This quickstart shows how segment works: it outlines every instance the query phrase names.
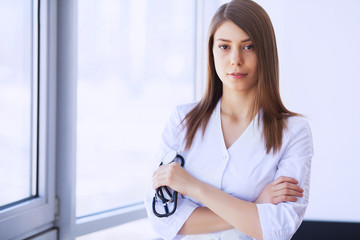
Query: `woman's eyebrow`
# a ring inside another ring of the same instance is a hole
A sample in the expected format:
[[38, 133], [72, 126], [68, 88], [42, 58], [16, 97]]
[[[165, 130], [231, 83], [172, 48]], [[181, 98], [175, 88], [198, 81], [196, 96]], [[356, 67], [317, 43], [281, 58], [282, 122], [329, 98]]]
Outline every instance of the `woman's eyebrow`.
[[215, 41], [231, 42], [231, 40], [223, 39], [224, 38], [219, 38]]
[[[217, 38], [216, 41], [229, 42], [231, 42], [231, 40], [221, 38]], [[251, 39], [249, 38], [242, 40], [241, 43], [251, 41]]]

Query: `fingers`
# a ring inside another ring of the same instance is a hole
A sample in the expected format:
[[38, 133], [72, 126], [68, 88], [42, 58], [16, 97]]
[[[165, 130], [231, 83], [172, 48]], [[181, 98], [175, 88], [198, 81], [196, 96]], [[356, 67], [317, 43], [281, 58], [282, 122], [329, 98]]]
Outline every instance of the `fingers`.
[[176, 168], [180, 166], [177, 162], [173, 162], [173, 163], [162, 165], [156, 170], [154, 171], [153, 176], [153, 188], [156, 189], [159, 187], [164, 186], [170, 186], [170, 184], [176, 170]]
[[152, 185], [153, 189], [157, 189], [158, 187], [165, 186], [164, 183], [166, 181], [164, 176], [163, 174], [161, 175], [156, 174], [153, 176], [153, 180]]
[[165, 182], [166, 176], [166, 171], [164, 171], [164, 169], [165, 165], [163, 165], [158, 168], [158, 169], [154, 171], [152, 178], [153, 185], [153, 189], [156, 189], [161, 186], [165, 186], [162, 184]]
[[304, 191], [301, 187], [296, 184], [291, 183], [287, 182], [283, 182], [285, 183], [281, 183], [277, 185], [273, 186], [273, 190], [275, 191], [279, 191], [285, 189], [287, 189], [295, 191], [302, 193]]
[[296, 184], [298, 184], [298, 181], [295, 179], [291, 177], [288, 177], [282, 176], [273, 181], [273, 185], [275, 185], [285, 182]]
[[154, 171], [153, 176], [161, 172], [163, 172], [173, 168], [178, 168], [176, 167], [180, 166], [180, 164], [176, 162], [173, 162], [169, 164], [164, 164], [160, 166]]
[[153, 177], [153, 188], [156, 189], [159, 187], [164, 186], [166, 186], [168, 175], [167, 171], [165, 166], [161, 166], [154, 172]]
[[284, 189], [291, 189], [302, 193], [304, 191], [301, 187], [297, 185], [298, 183], [299, 182], [295, 179], [291, 177], [287, 177], [281, 176], [272, 182], [272, 187], [274, 191], [276, 191]]
[[274, 204], [277, 204], [281, 202], [296, 202], [298, 199], [298, 197], [303, 197], [303, 193], [304, 191], [301, 187], [297, 185], [298, 181], [295, 179], [291, 177], [287, 177], [281, 176], [272, 182], [271, 187], [272, 191], [272, 201], [270, 201]]
[[303, 193], [301, 192], [290, 189], [282, 189], [278, 191], [275, 191], [274, 193], [274, 197], [285, 196], [291, 196], [302, 197], [303, 195]]

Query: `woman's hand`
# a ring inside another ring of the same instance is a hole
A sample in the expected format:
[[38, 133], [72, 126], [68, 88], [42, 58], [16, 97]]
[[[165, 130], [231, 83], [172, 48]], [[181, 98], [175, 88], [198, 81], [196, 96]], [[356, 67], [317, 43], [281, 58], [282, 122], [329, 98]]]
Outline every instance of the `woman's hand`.
[[303, 189], [297, 185], [298, 181], [294, 178], [281, 176], [272, 182], [267, 185], [266, 186], [262, 191], [259, 196], [256, 200], [255, 203], [268, 203], [277, 204], [281, 202], [289, 201], [291, 202], [295, 202], [297, 201], [297, 197], [302, 197], [303, 195]]
[[176, 191], [182, 194], [187, 196], [191, 196], [191, 193], [194, 193], [196, 185], [199, 181], [188, 173], [187, 171], [176, 162], [171, 162], [173, 163], [161, 165], [154, 173], [153, 176], [153, 188], [156, 189], [162, 186], [167, 186]]

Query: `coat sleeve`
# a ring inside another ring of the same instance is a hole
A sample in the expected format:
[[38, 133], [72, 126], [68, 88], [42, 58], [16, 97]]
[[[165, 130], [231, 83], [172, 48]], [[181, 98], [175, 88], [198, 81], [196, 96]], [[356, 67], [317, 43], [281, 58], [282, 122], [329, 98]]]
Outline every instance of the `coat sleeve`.
[[306, 120], [299, 117], [295, 124], [294, 130], [289, 129], [291, 133], [291, 137], [280, 159], [277, 171], [274, 179], [283, 176], [293, 177], [299, 181], [299, 186], [304, 189], [303, 198], [298, 198], [297, 202], [284, 202], [276, 205], [269, 203], [261, 204], [257, 204], [257, 207], [263, 233], [263, 240], [289, 240], [298, 228], [303, 220], [306, 208], [308, 204], [309, 195], [310, 175], [311, 161], [313, 154], [313, 145], [311, 131], [309, 126]]
[[[147, 212], [148, 218], [155, 232], [160, 236], [165, 239], [181, 239], [181, 236], [177, 235], [178, 232], [191, 214], [198, 206], [197, 204], [179, 194], [178, 197], [178, 202], [176, 212], [172, 215], [168, 217], [159, 218], [154, 215], [152, 208], [152, 203], [155, 192], [151, 187], [151, 179], [149, 179], [149, 186], [146, 193], [144, 202]], [[163, 132], [161, 139], [159, 154], [159, 158], [161, 159], [161, 156], [172, 150], [180, 151], [180, 147], [181, 139], [183, 134], [182, 127], [178, 125], [180, 125], [181, 121], [179, 115], [178, 109], [176, 109], [171, 115], [169, 120]], [[159, 201], [156, 206], [160, 209], [164, 209], [162, 205]], [[158, 166], [161, 160], [158, 160], [154, 169]]]

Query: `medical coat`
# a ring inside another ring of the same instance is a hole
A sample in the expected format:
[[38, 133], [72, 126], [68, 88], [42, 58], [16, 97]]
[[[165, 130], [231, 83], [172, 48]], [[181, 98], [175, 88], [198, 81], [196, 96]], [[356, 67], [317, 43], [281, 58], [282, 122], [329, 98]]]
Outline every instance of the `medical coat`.
[[[186, 115], [197, 103], [186, 104], [177, 107], [170, 117], [163, 133], [160, 148], [160, 153], [165, 154], [171, 150], [177, 150], [185, 159], [185, 168], [191, 175], [240, 199], [247, 201], [254, 202], [266, 185], [281, 176], [293, 177], [299, 181], [299, 186], [304, 189], [303, 197], [296, 202], [286, 202], [275, 205], [270, 203], [262, 204], [257, 204], [264, 240], [290, 239], [302, 222], [308, 202], [311, 160], [313, 155], [313, 147], [311, 131], [307, 121], [302, 117], [295, 116], [287, 119], [287, 128], [284, 132], [281, 150], [276, 153], [271, 152], [267, 155], [262, 133], [262, 123], [258, 124], [257, 119], [262, 117], [261, 110], [238, 139], [227, 149], [225, 144], [221, 126], [220, 100], [215, 108], [207, 126], [204, 137], [200, 128], [197, 133], [189, 150], [185, 150], [185, 132], [180, 124]], [[176, 212], [171, 217], [159, 218], [154, 215], [151, 207], [154, 190], [149, 188], [145, 198], [145, 204], [150, 222], [156, 232], [165, 239], [253, 239], [235, 229], [215, 233], [187, 236], [176, 235], [194, 209], [203, 205], [195, 199], [180, 195]], [[157, 203], [159, 208], [163, 207], [161, 203]]]

